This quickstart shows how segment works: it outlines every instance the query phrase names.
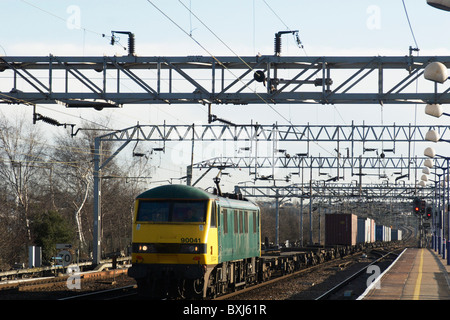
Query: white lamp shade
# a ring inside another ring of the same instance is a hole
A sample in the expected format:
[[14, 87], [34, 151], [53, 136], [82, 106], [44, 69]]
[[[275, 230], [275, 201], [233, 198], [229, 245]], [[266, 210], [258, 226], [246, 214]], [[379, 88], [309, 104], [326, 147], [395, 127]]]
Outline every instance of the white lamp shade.
[[434, 142], [438, 142], [440, 139], [440, 135], [434, 130], [430, 130], [426, 133], [425, 140]]
[[441, 117], [443, 113], [443, 109], [441, 105], [439, 104], [427, 104], [425, 108], [425, 113], [434, 117], [438, 117], [437, 118]]
[[427, 4], [436, 8], [448, 11], [450, 11], [450, 1], [448, 0], [427, 0]]
[[425, 181], [421, 180], [423, 181], [421, 181], [417, 184], [422, 187], [425, 187], [426, 184]]
[[448, 78], [447, 73], [447, 69], [443, 63], [437, 62], [433, 62], [429, 64], [425, 67], [424, 74], [425, 79], [440, 83], [444, 83], [447, 79]]
[[436, 155], [435, 150], [433, 148], [429, 147], [427, 147], [424, 151], [424, 155], [430, 158], [434, 158]]
[[433, 168], [434, 164], [433, 165], [433, 160], [431, 159], [427, 159], [424, 161], [424, 165], [429, 168]]
[[426, 174], [430, 174], [430, 171], [428, 167], [426, 167], [422, 169], [422, 173]]

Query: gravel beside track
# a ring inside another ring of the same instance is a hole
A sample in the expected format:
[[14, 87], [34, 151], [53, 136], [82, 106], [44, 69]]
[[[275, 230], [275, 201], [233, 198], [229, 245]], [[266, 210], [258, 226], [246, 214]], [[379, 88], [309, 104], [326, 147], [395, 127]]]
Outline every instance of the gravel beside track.
[[80, 289], [75, 289], [71, 290], [67, 288], [66, 281], [57, 282], [52, 285], [41, 286], [41, 287], [36, 286], [22, 285], [5, 290], [0, 290], [0, 300], [55, 300], [84, 293], [126, 286], [127, 285], [132, 285], [136, 284], [134, 278], [128, 277], [126, 273], [116, 275], [115, 277], [103, 277], [99, 278], [83, 279], [80, 285]]

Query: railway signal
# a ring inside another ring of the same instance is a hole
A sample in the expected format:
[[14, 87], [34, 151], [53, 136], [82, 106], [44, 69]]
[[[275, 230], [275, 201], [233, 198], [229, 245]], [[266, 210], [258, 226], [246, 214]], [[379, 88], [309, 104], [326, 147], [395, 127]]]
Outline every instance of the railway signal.
[[426, 212], [426, 202], [425, 200], [421, 200], [420, 203], [420, 214], [425, 214]]
[[414, 213], [419, 214], [425, 214], [426, 212], [426, 201], [421, 199], [417, 197], [413, 199], [413, 207]]
[[432, 216], [432, 207], [427, 207], [426, 210], [426, 219], [430, 219]]
[[414, 213], [419, 214], [420, 212], [421, 205], [421, 201], [418, 197], [414, 198], [413, 203], [413, 207]]

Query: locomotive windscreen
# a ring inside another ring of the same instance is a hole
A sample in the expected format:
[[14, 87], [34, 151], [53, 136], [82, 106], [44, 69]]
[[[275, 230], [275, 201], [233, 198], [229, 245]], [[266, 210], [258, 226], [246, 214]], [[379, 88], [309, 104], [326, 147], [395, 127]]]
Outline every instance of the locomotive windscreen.
[[207, 201], [150, 201], [140, 200], [138, 210], [136, 221], [159, 222], [206, 222], [206, 215]]

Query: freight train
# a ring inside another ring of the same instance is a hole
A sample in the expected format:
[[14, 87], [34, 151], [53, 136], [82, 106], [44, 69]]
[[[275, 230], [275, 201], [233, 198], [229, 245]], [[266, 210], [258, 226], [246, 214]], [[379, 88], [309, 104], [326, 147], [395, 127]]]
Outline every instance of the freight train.
[[285, 252], [278, 251], [270, 253], [261, 251], [261, 219], [260, 208], [255, 203], [238, 196], [227, 197], [214, 193], [209, 193], [197, 188], [183, 185], [165, 185], [145, 191], [136, 198], [132, 235], [132, 265], [127, 274], [137, 281], [138, 290], [141, 294], [151, 298], [174, 298], [178, 297], [190, 299], [211, 298], [269, 279], [274, 273], [285, 274], [331, 259], [348, 254], [356, 250], [361, 250], [361, 246], [336, 243], [332, 246], [307, 248]]

